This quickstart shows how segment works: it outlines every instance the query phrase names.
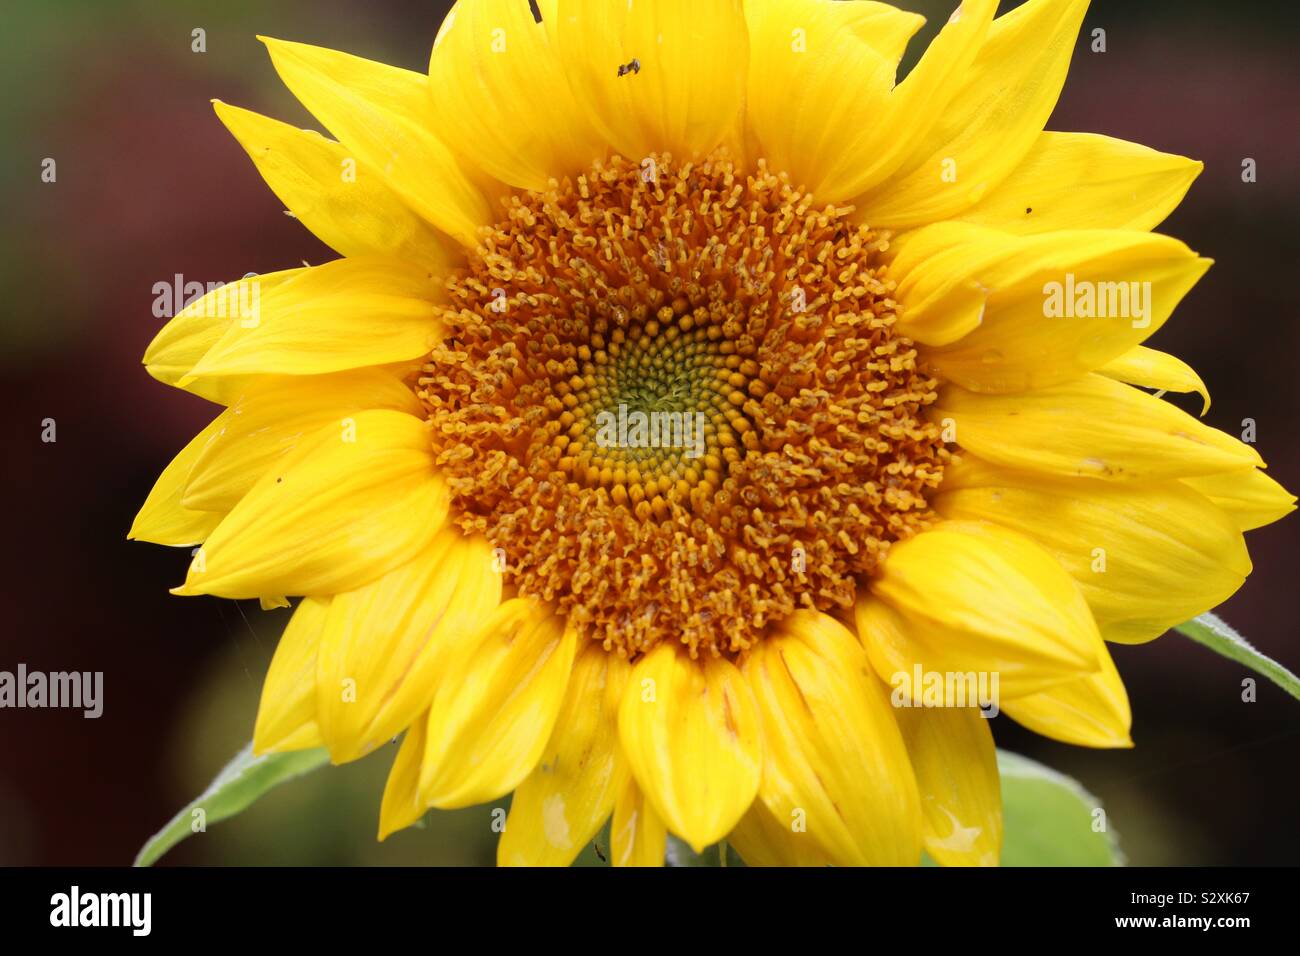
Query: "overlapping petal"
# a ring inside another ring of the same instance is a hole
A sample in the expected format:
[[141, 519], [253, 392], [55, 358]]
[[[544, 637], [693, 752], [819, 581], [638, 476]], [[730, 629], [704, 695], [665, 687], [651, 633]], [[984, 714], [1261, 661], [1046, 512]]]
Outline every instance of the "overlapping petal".
[[441, 277], [423, 267], [392, 258], [345, 258], [314, 267], [267, 288], [249, 280], [251, 297], [239, 320], [227, 324], [221, 336], [175, 384], [183, 388], [206, 379], [231, 380], [224, 395], [258, 375], [314, 375], [412, 360], [426, 355], [440, 337], [434, 304], [441, 296]]
[[1200, 477], [1264, 464], [1253, 447], [1206, 425], [1172, 405], [1132, 387], [1092, 373], [1060, 385], [1015, 395], [984, 395], [949, 386], [927, 413], [934, 422], [950, 421], [958, 444], [984, 460], [1013, 468], [1060, 476], [1097, 478], [1114, 481], [1134, 481]]
[[600, 0], [557, 0], [553, 15], [544, 10], [542, 14], [564, 64], [570, 87], [584, 114], [615, 151], [638, 162], [652, 153], [668, 151], [679, 161], [700, 159], [737, 128], [740, 120], [748, 70], [748, 36], [740, 0], [717, 0], [702, 4], [692, 0], [657, 0], [653, 3], [607, 3]]
[[429, 67], [432, 113], [437, 129], [446, 131], [448, 144], [482, 170], [513, 187], [544, 190], [549, 179], [578, 174], [605, 155], [608, 146], [591, 125], [569, 86], [566, 69], [544, 24], [535, 23], [527, 4], [508, 0], [459, 0], [445, 19], [435, 41]]
[[646, 654], [636, 665], [626, 687], [619, 713], [619, 736], [637, 782], [669, 829], [687, 841], [696, 852], [724, 837], [742, 817], [758, 790], [761, 762], [759, 715], [753, 696], [737, 667], [723, 657], [691, 660], [683, 650], [665, 642]]
[[444, 528], [422, 554], [366, 586], [333, 596], [320, 635], [315, 683], [317, 724], [335, 764], [359, 758], [398, 734], [430, 706], [454, 649], [501, 603], [501, 575], [495, 570], [490, 548], [483, 539], [465, 537], [457, 528]]
[[1147, 231], [1159, 224], [1175, 209], [1203, 168], [1203, 163], [1104, 135], [1045, 131], [1038, 136], [1027, 153], [1001, 183], [989, 190], [981, 200], [951, 218], [1021, 234], [1080, 229], [1123, 229]]
[[445, 484], [434, 472], [425, 423], [413, 416], [390, 410], [365, 411], [314, 434], [262, 476], [207, 540], [191, 563], [185, 584], [172, 593], [247, 598], [274, 595], [330, 594], [361, 587], [411, 559], [430, 543], [446, 519], [449, 497]]
[[1118, 356], [1096, 370], [1100, 374], [1125, 383], [1180, 393], [1197, 392], [1203, 398], [1202, 417], [1208, 412], [1210, 405], [1210, 395], [1204, 383], [1194, 369], [1174, 356], [1143, 346], [1137, 346]]
[[503, 602], [477, 630], [463, 635], [449, 657], [429, 714], [424, 755], [419, 778], [420, 799], [427, 805], [445, 809], [462, 807], [494, 799], [511, 791], [529, 775], [542, 756], [563, 703], [577, 645], [576, 631], [547, 607], [520, 597]]
[[851, 173], [836, 170], [837, 159], [847, 155], [869, 163], [876, 123], [888, 104], [899, 57], [908, 37], [924, 22], [921, 18], [872, 3], [833, 3], [826, 0], [747, 0], [745, 7], [750, 47], [746, 109], [749, 125], [772, 169], [788, 172], [795, 183], [809, 187], [820, 201], [848, 198], [841, 183]]
[[426, 713], [412, 723], [404, 735], [388, 777], [381, 803], [378, 838], [382, 841], [392, 834], [411, 825], [421, 818], [428, 808], [420, 793], [420, 770], [426, 747], [428, 718]]
[[[895, 173], [857, 200], [862, 218], [876, 227], [902, 229], [951, 217], [979, 201], [1014, 171], [1037, 141], [1062, 89], [1087, 0], [1030, 0], [994, 20], [969, 67], [959, 74], [952, 94], [922, 138], [913, 145]], [[898, 89], [901, 95], [914, 77], [910, 75]]]
[[966, 461], [952, 472], [932, 504], [944, 517], [989, 521], [1031, 537], [1053, 555], [1078, 584], [1105, 639], [1129, 643], [1146, 641], [1226, 600], [1241, 586], [1252, 567], [1240, 529], [1224, 511], [1179, 482], [1112, 482], [1044, 476]]
[[1042, 735], [1073, 745], [1098, 748], [1125, 748], [1133, 746], [1130, 734], [1132, 716], [1127, 692], [1108, 650], [1102, 649], [1100, 671], [1069, 682], [1055, 685], [1036, 694], [1005, 701], [1002, 706], [1005, 713], [1020, 724]]
[[664, 822], [658, 815], [651, 803], [632, 777], [628, 776], [616, 800], [611, 823], [611, 864], [616, 867], [659, 867], [664, 864], [667, 839], [667, 832]]
[[182, 502], [185, 508], [221, 512], [228, 512], [274, 463], [320, 429], [331, 425], [340, 429], [344, 420], [363, 410], [386, 409], [417, 415], [421, 407], [411, 390], [390, 372], [375, 367], [307, 378], [292, 376], [260, 377], [251, 382], [214, 423], [211, 438], [195, 458], [183, 488]]
[[318, 654], [323, 626], [330, 607], [330, 599], [305, 598], [294, 612], [278, 643], [263, 686], [253, 737], [254, 751], [259, 754], [302, 749], [319, 746], [323, 743], [316, 717], [316, 675]]
[[982, 392], [1016, 392], [1059, 384], [1092, 371], [1123, 354], [1158, 330], [1210, 264], [1177, 240], [1154, 234], [1121, 230], [1066, 230], [1023, 236], [963, 223], [947, 222], [931, 226], [905, 238], [889, 272], [898, 280], [896, 297], [903, 307], [899, 330], [927, 346], [922, 353], [938, 375], [965, 388]]
[[188, 377], [194, 367], [226, 334], [232, 325], [253, 320], [251, 306], [280, 285], [307, 272], [306, 267], [261, 275], [250, 275], [236, 281], [219, 285], [184, 306], [162, 328], [147, 347], [143, 360], [148, 374], [165, 384], [180, 387], [215, 402], [226, 404], [241, 383], [231, 379], [193, 380]]
[[1223, 510], [1236, 522], [1240, 530], [1247, 531], [1275, 522], [1295, 510], [1296, 498], [1280, 484], [1259, 468], [1252, 467], [1247, 469], [1181, 479], [1182, 483], [1192, 488]]
[[134, 519], [127, 536], [131, 539], [172, 546], [190, 546], [202, 543], [224, 518], [224, 512], [196, 510], [184, 507], [182, 500], [194, 466], [210, 443], [220, 435], [223, 426], [219, 415], [177, 454], [159, 476]]
[[1025, 536], [984, 522], [948, 520], [893, 546], [881, 572], [863, 592], [856, 609], [858, 633], [881, 677], [896, 687], [900, 675], [908, 679], [918, 665], [925, 671], [997, 674], [1002, 696], [1022, 696], [1099, 669], [1101, 639], [1090, 611], [1077, 585], [1050, 553]]
[[[776, 825], [790, 828], [791, 842], [803, 838], [817, 845], [826, 858], [839, 865], [915, 865], [920, 858], [921, 816], [915, 777], [883, 683], [877, 679], [860, 644], [842, 624], [819, 612], [799, 611], [784, 620], [749, 655], [744, 666], [745, 679], [754, 693], [763, 730], [763, 770], [758, 795]], [[779, 852], [789, 842], [770, 843]]]
[[896, 709], [897, 719], [917, 781], [923, 818], [923, 846], [935, 861], [946, 866], [994, 866], [998, 863], [1002, 839], [1001, 793], [994, 742], [987, 718], [975, 707], [903, 708]]
[[456, 254], [455, 243], [433, 230], [385, 181], [379, 172], [359, 163], [341, 144], [326, 139], [317, 132], [299, 129], [259, 114], [215, 101], [217, 115], [244, 148], [273, 192], [308, 230], [344, 256], [381, 256], [405, 259], [445, 274]]
[[605, 651], [598, 643], [590, 642], [578, 653], [560, 713], [537, 767], [515, 790], [505, 828], [498, 845], [497, 862], [502, 865], [569, 865], [610, 816], [629, 779], [629, 767], [618, 746], [617, 715], [630, 668], [625, 659]]
[[325, 48], [263, 37], [274, 65], [284, 83], [364, 167], [379, 172], [385, 180], [422, 218], [468, 247], [475, 243], [478, 228], [494, 219], [484, 196], [433, 129], [427, 76]]
[[806, 830], [796, 830], [799, 820], [779, 821], [761, 800], [755, 800], [745, 815], [728, 836], [728, 840], [748, 866], [783, 866], [817, 867], [830, 865], [830, 858], [817, 842], [810, 837]]

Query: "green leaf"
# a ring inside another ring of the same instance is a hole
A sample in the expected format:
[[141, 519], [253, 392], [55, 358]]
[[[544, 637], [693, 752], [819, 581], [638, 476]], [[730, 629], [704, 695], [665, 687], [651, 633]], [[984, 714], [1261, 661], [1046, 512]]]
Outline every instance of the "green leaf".
[[150, 866], [174, 846], [192, 834], [195, 810], [202, 809], [204, 826], [239, 814], [269, 790], [288, 780], [318, 768], [328, 762], [328, 753], [324, 748], [310, 750], [253, 756], [251, 742], [227, 764], [203, 793], [174, 816], [171, 821], [145, 843], [133, 863], [137, 866]]
[[1173, 629], [1221, 655], [1237, 662], [1266, 677], [1296, 698], [1300, 700], [1300, 678], [1281, 664], [1258, 651], [1238, 632], [1215, 614], [1207, 612]]
[[[1001, 780], [1004, 823], [1004, 835], [1001, 859], [1002, 866], [1119, 866], [1125, 864], [1117, 839], [1104, 815], [1098, 815], [1102, 804], [1073, 779], [1025, 757], [999, 750], [997, 756]], [[1105, 828], [1101, 833], [1093, 828], [1099, 823]]]

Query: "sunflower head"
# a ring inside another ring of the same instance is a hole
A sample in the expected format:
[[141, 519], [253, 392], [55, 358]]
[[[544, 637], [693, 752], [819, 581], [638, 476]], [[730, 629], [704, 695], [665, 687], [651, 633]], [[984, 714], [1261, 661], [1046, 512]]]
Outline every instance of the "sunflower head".
[[1176, 240], [1150, 232], [1185, 194], [1201, 164], [1096, 134], [1045, 132], [1086, 8], [1074, 0], [1032, 0], [997, 19], [990, 0], [965, 0], [905, 78], [897, 64], [922, 19], [875, 2], [814, 0], [542, 1], [539, 22], [523, 0], [460, 0], [438, 32], [427, 75], [286, 41], [266, 40], [275, 68], [333, 139], [219, 103], [216, 109], [284, 204], [341, 258], [246, 279], [183, 310], [147, 350], [148, 372], [227, 407], [167, 468], [138, 516], [131, 536], [196, 549], [181, 592], [297, 604], [267, 677], [254, 742], [260, 752], [326, 747], [335, 763], [358, 758], [403, 734], [379, 816], [382, 837], [414, 822], [430, 807], [462, 807], [515, 794], [498, 853], [502, 863], [569, 863], [608, 821], [614, 864], [661, 863], [670, 831], [697, 849], [728, 838], [750, 863], [851, 864], [996, 864], [1002, 830], [991, 713], [1064, 741], [1094, 747], [1131, 746], [1129, 702], [1105, 642], [1143, 643], [1233, 594], [1251, 569], [1241, 533], [1293, 510], [1255, 450], [1142, 389], [1209, 394], [1192, 369], [1144, 345], [1210, 264]]

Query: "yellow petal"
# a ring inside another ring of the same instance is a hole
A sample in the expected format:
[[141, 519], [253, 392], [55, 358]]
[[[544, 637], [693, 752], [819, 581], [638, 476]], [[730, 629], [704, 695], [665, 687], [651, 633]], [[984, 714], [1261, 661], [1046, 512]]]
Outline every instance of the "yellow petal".
[[1018, 236], [964, 223], [943, 223], [920, 230], [906, 240], [889, 270], [899, 280], [895, 298], [903, 305], [899, 330], [927, 346], [922, 352], [939, 377], [980, 392], [1009, 392], [1046, 387], [1078, 377], [1118, 357], [1158, 330], [1211, 263], [1170, 237], [1132, 231], [1085, 230]]
[[830, 858], [805, 829], [794, 829], [802, 824], [797, 811], [792, 812], [792, 820], [780, 822], [760, 800], [755, 800], [745, 815], [728, 836], [728, 840], [748, 866], [774, 867], [779, 866], [817, 867], [830, 865]]
[[487, 201], [433, 130], [427, 76], [320, 47], [261, 37], [284, 84], [333, 133], [359, 164], [382, 174], [389, 185], [424, 219], [469, 247], [476, 243], [477, 229], [493, 220]]
[[754, 699], [739, 670], [724, 658], [711, 658], [693, 661], [674, 645], [665, 642], [644, 656], [635, 666], [619, 711], [619, 737], [635, 778], [671, 831], [684, 839], [697, 852], [724, 837], [744, 814], [758, 789], [761, 760], [758, 719]]
[[[875, 60], [859, 51], [842, 51], [844, 75], [829, 74], [809, 63], [799, 73], [787, 75], [786, 101], [792, 115], [800, 108], [816, 111], [826, 125], [838, 131], [826, 153], [817, 157], [812, 176], [806, 180], [816, 196], [825, 201], [852, 199], [863, 194], [882, 195], [882, 185], [927, 142], [927, 137], [945, 115], [955, 94], [961, 89], [972, 64], [990, 30], [997, 0], [963, 0], [912, 71], [882, 102], [879, 93], [880, 68]], [[817, 99], [794, 99], [804, 90], [816, 93]], [[892, 63], [887, 78], [893, 80]]]
[[280, 608], [289, 607], [290, 603], [286, 596], [280, 595], [258, 597], [261, 610], [266, 611], [274, 610]]
[[[937, 671], [975, 671], [998, 675], [1002, 695], [1016, 697], [1097, 669], [1100, 640], [1096, 625], [1078, 587], [1053, 556], [1025, 536], [990, 524], [964, 521], [941, 523], [891, 547], [882, 571], [870, 584], [870, 594], [892, 607], [905, 621], [905, 636], [925, 658], [898, 653], [888, 639], [876, 642], [893, 666], [880, 675], [893, 685], [896, 673], [910, 674], [915, 664]], [[858, 630], [864, 642], [883, 636], [864, 619], [864, 602], [858, 602]]]
[[836, 865], [916, 865], [920, 861], [921, 817], [916, 781], [884, 685], [877, 680], [860, 645], [843, 625], [821, 612], [799, 611], [783, 620], [747, 657], [743, 673], [756, 699], [763, 729], [763, 768], [759, 798], [775, 820], [792, 827], [792, 837], [802, 827]]
[[611, 825], [611, 864], [616, 867], [662, 867], [665, 859], [667, 833], [664, 822], [629, 774], [615, 803]]
[[230, 324], [222, 336], [177, 384], [182, 387], [204, 378], [224, 378], [271, 374], [314, 375], [414, 359], [425, 355], [440, 336], [433, 302], [440, 294], [440, 279], [421, 267], [392, 258], [339, 259], [313, 268], [255, 297], [252, 316]]
[[760, 153], [776, 171], [787, 171], [796, 183], [811, 187], [819, 200], [843, 199], [845, 195], [831, 192], [837, 186], [825, 178], [838, 151], [855, 148], [855, 140], [868, 136], [871, 128], [864, 117], [883, 108], [893, 84], [898, 59], [874, 46], [867, 34], [875, 5], [860, 3], [832, 3], [821, 0], [748, 0], [745, 6], [750, 48], [746, 109], [750, 124], [761, 145]]
[[923, 841], [926, 852], [943, 866], [998, 866], [1002, 837], [1000, 781], [996, 763], [996, 751], [988, 720], [976, 707], [898, 708], [896, 713], [920, 791], [923, 816]]
[[419, 793], [420, 768], [426, 746], [427, 714], [422, 714], [407, 730], [390, 771], [382, 798], [378, 839], [382, 841], [392, 834], [411, 825], [420, 819], [428, 808]]
[[342, 145], [324, 138], [317, 132], [300, 129], [250, 111], [214, 101], [216, 114], [244, 148], [273, 192], [306, 228], [343, 256], [384, 256], [410, 260], [443, 274], [449, 269], [455, 245], [439, 235], [388, 186], [377, 171], [359, 164]]
[[[599, 0], [559, 0], [552, 30], [573, 92], [591, 122], [614, 150], [638, 162], [653, 152], [669, 151], [678, 162], [703, 157], [737, 125], [743, 107], [748, 57], [748, 38], [740, 0], [712, 0], [704, 5], [692, 0], [657, 0], [653, 3], [610, 3]], [[618, 72], [636, 59], [640, 70]]]
[[450, 655], [430, 713], [427, 740], [419, 787], [425, 804], [447, 809], [482, 803], [510, 792], [529, 775], [541, 758], [562, 704], [576, 650], [576, 632], [546, 607], [518, 597], [501, 604], [476, 633], [470, 631]]
[[941, 347], [958, 342], [977, 330], [984, 320], [990, 290], [977, 278], [964, 272], [965, 261], [958, 262], [959, 256], [946, 255], [927, 260], [922, 266], [903, 274], [895, 296], [901, 307], [898, 313], [897, 330], [924, 347]]
[[1202, 418], [1210, 409], [1210, 397], [1205, 385], [1195, 370], [1172, 355], [1142, 346], [1136, 346], [1097, 369], [1098, 374], [1134, 385], [1181, 393], [1196, 392], [1203, 398]]
[[191, 546], [202, 543], [225, 517], [223, 511], [204, 511], [185, 508], [182, 503], [183, 493], [195, 464], [207, 446], [221, 433], [221, 419], [221, 415], [193, 439], [177, 454], [160, 475], [137, 514], [127, 535], [128, 539], [172, 546]]
[[359, 412], [335, 429], [325, 428], [311, 436], [264, 474], [207, 540], [191, 564], [185, 585], [172, 591], [180, 595], [211, 594], [234, 598], [252, 598], [267, 594], [329, 594], [362, 586], [414, 557], [429, 544], [446, 517], [449, 499], [446, 485], [433, 471], [432, 453], [423, 421], [393, 410]]
[[318, 724], [335, 764], [357, 759], [391, 739], [431, 706], [443, 669], [453, 648], [499, 605], [501, 597], [501, 576], [493, 567], [492, 553], [485, 540], [466, 538], [457, 528], [444, 528], [427, 549], [405, 564], [357, 590], [334, 595], [323, 629], [316, 674]]
[[1251, 530], [1275, 522], [1295, 510], [1296, 497], [1264, 472], [1255, 467], [1243, 470], [1183, 479], [1183, 483], [1191, 487], [1227, 513], [1242, 531]]
[[1042, 132], [1014, 170], [978, 202], [955, 217], [960, 220], [1022, 234], [1075, 229], [1123, 229], [1149, 231], [1161, 222], [1176, 208], [1203, 167], [1203, 163], [1111, 137], [1089, 133]]
[[410, 388], [388, 372], [376, 367], [311, 377], [285, 376], [254, 379], [217, 421], [217, 433], [197, 457], [184, 487], [183, 504], [188, 508], [228, 512], [273, 464], [300, 444], [308, 436], [326, 426], [339, 429], [344, 419], [366, 409], [390, 409], [420, 415], [420, 405]]
[[1154, 480], [1200, 476], [1243, 469], [1263, 462], [1254, 448], [1202, 423], [1171, 404], [1109, 378], [1093, 374], [1059, 385], [1018, 395], [981, 395], [950, 386], [941, 391], [939, 401], [926, 412], [935, 422], [951, 419], [957, 443], [977, 456], [993, 463], [1035, 472], [1122, 481]]
[[320, 746], [322, 742], [316, 717], [316, 679], [317, 657], [323, 624], [330, 605], [330, 599], [304, 598], [292, 616], [278, 643], [264, 683], [253, 738], [254, 751], [258, 754], [303, 749]]
[[485, 172], [512, 186], [539, 191], [547, 188], [548, 179], [583, 172], [606, 153], [606, 146], [587, 120], [569, 88], [564, 67], [543, 26], [534, 21], [527, 4], [504, 0], [460, 0], [444, 19], [428, 66], [436, 128], [447, 130], [447, 143]]
[[923, 673], [931, 671], [941, 672], [956, 667], [955, 660], [960, 649], [931, 648], [918, 639], [925, 629], [914, 628], [894, 609], [862, 588], [857, 597], [854, 617], [855, 629], [876, 675], [894, 688], [892, 702], [899, 707], [914, 698], [910, 686], [900, 682], [914, 666], [921, 665]]
[[514, 793], [506, 826], [498, 844], [498, 865], [567, 866], [596, 835], [613, 810], [615, 801], [627, 783], [629, 771], [617, 742], [617, 712], [630, 668], [624, 658], [606, 651], [598, 642], [588, 642], [577, 656], [562, 707], [540, 762]]
[[989, 521], [1031, 537], [1053, 555], [1078, 584], [1105, 639], [1129, 643], [1151, 640], [1172, 627], [1220, 604], [1237, 591], [1252, 568], [1241, 533], [1229, 516], [1206, 499], [1178, 482], [1114, 482], [1046, 477], [993, 467], [968, 478], [958, 474], [959, 488], [942, 487], [933, 505], [943, 517]]
[[990, 290], [983, 282], [982, 273], [1000, 262], [1011, 259], [1013, 251], [1007, 246], [1012, 237], [966, 223], [944, 222], [904, 233], [891, 241], [886, 252], [889, 275], [897, 283], [893, 297], [899, 304], [898, 329], [917, 342], [932, 347], [947, 345], [962, 339], [982, 324], [985, 304]]
[[[158, 333], [147, 348], [143, 360], [148, 374], [165, 384], [180, 387], [210, 400], [226, 404], [232, 381], [188, 381], [183, 387], [179, 384], [211, 348], [219, 342], [233, 324], [251, 320], [250, 307], [277, 286], [308, 271], [305, 267], [249, 277], [218, 286], [177, 312]], [[155, 284], [154, 291], [166, 294], [168, 283]]]
[[925, 23], [925, 17], [917, 13], [899, 9], [889, 4], [872, 0], [855, 0], [850, 5], [822, 1], [825, 6], [850, 6], [841, 22], [844, 28], [852, 32], [886, 58], [897, 64], [903, 55], [910, 40]]
[[1126, 748], [1132, 746], [1130, 731], [1132, 719], [1127, 691], [1107, 650], [1101, 655], [1102, 669], [1098, 672], [1071, 682], [1056, 685], [1037, 694], [1006, 701], [1002, 706], [1003, 711], [1015, 721], [1040, 734], [1073, 745], [1098, 748]]
[[959, 77], [960, 87], [944, 106], [937, 120], [892, 176], [858, 201], [861, 217], [875, 226], [900, 229], [948, 218], [974, 204], [1011, 174], [1038, 138], [1062, 88], [1087, 0], [1031, 0], [995, 20], [972, 63]]

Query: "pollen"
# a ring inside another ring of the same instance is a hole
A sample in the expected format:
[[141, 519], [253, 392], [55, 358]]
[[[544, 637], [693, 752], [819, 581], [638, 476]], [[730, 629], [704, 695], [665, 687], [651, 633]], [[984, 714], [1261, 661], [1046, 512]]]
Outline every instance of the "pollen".
[[799, 608], [850, 609], [860, 580], [872, 574], [893, 542], [908, 537], [933, 519], [926, 500], [939, 484], [948, 455], [938, 429], [920, 411], [936, 399], [937, 381], [920, 366], [913, 343], [897, 331], [893, 286], [881, 261], [889, 236], [849, 222], [852, 206], [824, 206], [764, 165], [743, 176], [724, 155], [680, 166], [665, 154], [635, 162], [615, 156], [574, 179], [506, 198], [503, 219], [485, 231], [466, 265], [449, 279], [440, 321], [447, 334], [420, 374], [419, 393], [431, 424], [437, 466], [450, 484], [455, 522], [500, 549], [508, 585], [517, 593], [552, 602], [584, 636], [631, 658], [666, 640], [682, 642], [693, 654], [740, 656], [774, 623]]

